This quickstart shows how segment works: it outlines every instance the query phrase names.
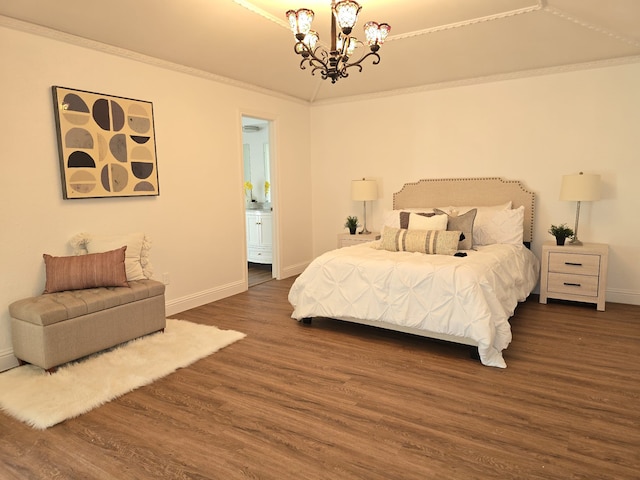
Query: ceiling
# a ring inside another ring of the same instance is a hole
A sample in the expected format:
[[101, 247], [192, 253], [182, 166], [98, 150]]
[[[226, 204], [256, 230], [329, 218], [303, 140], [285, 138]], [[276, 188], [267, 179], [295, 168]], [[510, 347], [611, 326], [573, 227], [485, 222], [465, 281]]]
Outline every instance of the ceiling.
[[362, 7], [354, 34], [362, 39], [362, 25], [370, 20], [391, 24], [391, 32], [380, 52], [382, 62], [374, 66], [366, 59], [362, 73], [353, 68], [350, 76], [334, 84], [299, 68], [299, 57], [293, 53], [294, 39], [284, 15], [285, 10], [307, 7], [315, 11], [314, 27], [323, 43], [329, 44], [330, 0], [3, 0], [0, 4], [0, 15], [18, 21], [0, 23], [22, 29], [33, 24], [53, 30], [39, 29], [64, 40], [91, 46], [203, 75], [312, 102], [325, 102], [356, 95], [369, 95], [434, 87], [589, 66], [640, 61], [640, 0], [359, 0]]

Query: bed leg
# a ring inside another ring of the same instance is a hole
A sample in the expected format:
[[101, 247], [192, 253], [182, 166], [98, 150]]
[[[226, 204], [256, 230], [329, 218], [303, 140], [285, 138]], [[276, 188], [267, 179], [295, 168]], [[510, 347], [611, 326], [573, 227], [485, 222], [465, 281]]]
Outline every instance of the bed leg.
[[308, 325], [312, 323], [312, 318], [310, 317], [306, 317], [301, 320], [302, 323]]
[[478, 347], [474, 346], [470, 346], [469, 349], [469, 355], [472, 359], [480, 361], [480, 355], [478, 349]]

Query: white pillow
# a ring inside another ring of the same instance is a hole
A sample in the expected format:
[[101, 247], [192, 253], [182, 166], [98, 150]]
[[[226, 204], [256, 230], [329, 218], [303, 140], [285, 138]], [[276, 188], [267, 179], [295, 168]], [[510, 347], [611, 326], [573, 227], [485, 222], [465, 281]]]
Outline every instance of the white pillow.
[[489, 206], [451, 206], [443, 210], [450, 214], [456, 214], [461, 215], [475, 208], [477, 210], [474, 222], [474, 229], [478, 225], [490, 220], [495, 213], [499, 211], [510, 210], [512, 207], [512, 201], [509, 201], [502, 204]]
[[523, 244], [523, 238], [524, 205], [515, 209], [496, 211], [480, 225], [474, 223], [474, 244], [479, 245], [502, 244]]
[[394, 228], [399, 228], [400, 224], [399, 215], [399, 210], [386, 210], [383, 214], [383, 219], [382, 226], [388, 226]]
[[412, 212], [409, 216], [408, 230], [447, 230], [448, 216], [442, 214], [426, 217]]
[[146, 279], [152, 278], [153, 273], [149, 258], [149, 252], [151, 245], [150, 239], [143, 233], [136, 233], [121, 235], [97, 235], [82, 233], [72, 238], [70, 242], [74, 249], [74, 254], [100, 253], [114, 250], [126, 245], [127, 247], [125, 254], [125, 265], [127, 281]]

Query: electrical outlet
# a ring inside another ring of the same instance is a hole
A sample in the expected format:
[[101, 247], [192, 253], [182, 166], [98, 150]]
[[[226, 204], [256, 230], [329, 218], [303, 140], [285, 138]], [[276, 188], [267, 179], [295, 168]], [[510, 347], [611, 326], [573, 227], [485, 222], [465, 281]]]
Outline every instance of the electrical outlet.
[[170, 274], [167, 272], [166, 272], [162, 274], [163, 282], [165, 285], [169, 285], [170, 283]]

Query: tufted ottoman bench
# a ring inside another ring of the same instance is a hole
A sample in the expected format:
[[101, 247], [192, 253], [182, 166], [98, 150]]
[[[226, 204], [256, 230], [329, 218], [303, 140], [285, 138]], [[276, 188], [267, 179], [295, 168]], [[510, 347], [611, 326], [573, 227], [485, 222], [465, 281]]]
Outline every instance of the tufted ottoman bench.
[[165, 309], [165, 284], [149, 279], [129, 281], [129, 287], [104, 287], [48, 293], [14, 302], [9, 306], [14, 355], [23, 363], [31, 363], [51, 372], [61, 364], [86, 356], [153, 332], [164, 330], [166, 324]]

